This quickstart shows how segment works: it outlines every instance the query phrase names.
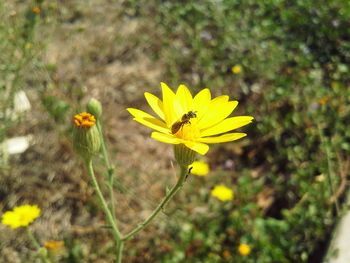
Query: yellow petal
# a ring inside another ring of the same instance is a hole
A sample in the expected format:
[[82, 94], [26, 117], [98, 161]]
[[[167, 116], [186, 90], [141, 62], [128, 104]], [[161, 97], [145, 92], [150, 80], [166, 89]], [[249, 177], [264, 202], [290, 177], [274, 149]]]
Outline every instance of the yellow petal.
[[166, 133], [169, 133], [169, 130], [164, 122], [143, 111], [137, 109], [131, 108], [127, 108], [128, 112], [134, 116], [134, 120], [146, 126], [158, 131]]
[[254, 118], [249, 116], [237, 116], [239, 117], [234, 117], [228, 118], [224, 120], [216, 125], [201, 131], [201, 137], [209, 136], [223, 133], [239, 128], [248, 124], [251, 123]]
[[180, 142], [180, 140], [176, 137], [170, 134], [166, 134], [157, 132], [152, 132], [151, 137], [154, 139], [158, 140], [158, 141], [170, 144], [179, 144]]
[[208, 105], [210, 104], [211, 96], [210, 90], [206, 88], [206, 89], [201, 90], [194, 98], [193, 101], [193, 105], [194, 111], [197, 111], [197, 118], [200, 119], [206, 113], [208, 109]]
[[175, 114], [175, 119], [173, 123], [172, 121], [172, 125], [175, 121], [179, 121], [183, 115], [183, 114], [187, 113], [184, 108], [179, 97], [177, 96], [176, 95], [173, 101], [173, 110]]
[[197, 152], [202, 155], [206, 154], [209, 149], [209, 146], [206, 144], [198, 142], [190, 141], [184, 141], [185, 146], [196, 152]]
[[148, 103], [152, 109], [160, 118], [164, 120], [163, 104], [161, 100], [159, 98], [152, 94], [147, 92], [145, 92], [144, 95]]
[[175, 94], [174, 93], [165, 83], [161, 82], [162, 93], [163, 97], [163, 111], [165, 116], [165, 120], [168, 127], [170, 127], [173, 123], [177, 121], [178, 119], [177, 115], [174, 109]]
[[127, 108], [127, 110], [133, 117], [138, 118], [153, 118], [155, 117], [141, 110], [133, 108]]
[[238, 101], [228, 101], [229, 97], [227, 96], [220, 96], [211, 101], [209, 108], [205, 115], [198, 121], [198, 126], [200, 129], [204, 129], [212, 126], [220, 122], [231, 114], [238, 104]]
[[205, 143], [219, 143], [232, 141], [237, 140], [241, 138], [246, 136], [246, 134], [244, 133], [228, 133], [220, 136], [210, 137], [206, 137], [197, 139], [197, 141]]
[[152, 129], [159, 131], [159, 132], [168, 133], [170, 132], [165, 123], [155, 118], [134, 118], [134, 120]]
[[192, 95], [188, 89], [185, 85], [181, 84], [181, 86], [180, 84], [176, 93], [177, 102], [179, 103], [179, 107], [181, 110], [180, 114], [181, 116], [186, 113], [194, 110], [193, 107], [193, 102]]

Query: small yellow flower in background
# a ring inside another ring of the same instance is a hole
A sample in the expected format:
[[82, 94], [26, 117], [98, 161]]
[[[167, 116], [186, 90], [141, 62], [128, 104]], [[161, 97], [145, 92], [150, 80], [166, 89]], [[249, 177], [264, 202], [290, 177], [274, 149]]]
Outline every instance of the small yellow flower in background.
[[27, 42], [25, 45], [25, 49], [31, 49], [33, 47], [32, 43]]
[[212, 189], [211, 194], [214, 198], [215, 197], [221, 201], [229, 201], [233, 200], [234, 195], [233, 190], [223, 185], [216, 185], [213, 190]]
[[330, 99], [329, 96], [325, 96], [321, 98], [320, 98], [318, 102], [320, 105], [324, 105], [327, 104]]
[[133, 116], [135, 121], [155, 130], [150, 137], [162, 142], [175, 145], [182, 144], [193, 151], [203, 155], [207, 153], [209, 146], [206, 144], [227, 142], [239, 139], [247, 135], [244, 133], [237, 133], [229, 132], [246, 125], [252, 122], [253, 117], [249, 116], [228, 117], [238, 105], [238, 101], [229, 101], [229, 96], [224, 95], [212, 99], [210, 89], [203, 89], [193, 97], [188, 88], [184, 85], [179, 85], [175, 94], [165, 83], [161, 83], [162, 93], [162, 100], [152, 94], [147, 92], [144, 94], [147, 101], [151, 108], [160, 117], [157, 118], [143, 111], [133, 108], [128, 108], [129, 113]]
[[209, 172], [209, 167], [208, 163], [207, 163], [203, 161], [196, 161], [189, 165], [189, 168], [193, 168], [191, 170], [191, 174], [193, 174], [199, 176], [206, 176]]
[[239, 254], [242, 256], [246, 256], [250, 254], [251, 250], [250, 246], [247, 244], [243, 243], [239, 245], [238, 250]]
[[49, 250], [58, 250], [64, 247], [64, 243], [63, 241], [49, 240], [44, 243], [44, 247]]
[[81, 128], [89, 128], [96, 124], [96, 118], [91, 114], [86, 112], [82, 112], [80, 113], [75, 115], [73, 119], [73, 123], [74, 123], [76, 127]]
[[316, 175], [315, 180], [317, 182], [324, 182], [325, 180], [325, 175], [323, 174], [321, 174], [317, 176]]
[[32, 223], [36, 218], [40, 216], [41, 211], [39, 207], [36, 205], [24, 205], [13, 208], [13, 211], [9, 211], [5, 212], [2, 216], [2, 224], [6, 225], [14, 229], [21, 227], [25, 227]]
[[223, 252], [223, 256], [225, 259], [229, 259], [231, 256], [231, 254], [229, 250], [225, 249]]
[[40, 14], [41, 10], [40, 7], [36, 6], [32, 8], [32, 12], [35, 14]]
[[240, 74], [242, 71], [242, 67], [240, 65], [236, 65], [232, 67], [231, 70], [233, 74]]

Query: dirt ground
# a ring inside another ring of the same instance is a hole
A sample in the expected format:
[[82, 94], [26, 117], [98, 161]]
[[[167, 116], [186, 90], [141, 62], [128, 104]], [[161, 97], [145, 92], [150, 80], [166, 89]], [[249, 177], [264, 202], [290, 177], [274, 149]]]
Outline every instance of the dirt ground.
[[[13, 136], [33, 134], [35, 139], [33, 145], [22, 155], [12, 157], [10, 167], [1, 175], [0, 194], [4, 210], [22, 202], [40, 205], [43, 214], [32, 228], [41, 240], [71, 238], [79, 238], [83, 252], [89, 254], [92, 262], [111, 262], [108, 258], [102, 259], [98, 255], [109, 249], [112, 245], [106, 231], [101, 233], [104, 220], [103, 214], [97, 211], [97, 202], [89, 183], [89, 179], [82, 163], [72, 149], [71, 141], [65, 130], [66, 124], [58, 125], [48, 115], [40, 102], [41, 96], [54, 95], [71, 104], [72, 108], [70, 115], [83, 106], [89, 98], [94, 97], [102, 101], [104, 128], [112, 161], [115, 166], [116, 183], [122, 186], [116, 187], [116, 209], [122, 231], [127, 231], [148, 215], [159, 199], [164, 195], [165, 186], [175, 182], [175, 171], [172, 165], [172, 147], [153, 140], [149, 137], [150, 131], [133, 121], [126, 110], [127, 107], [142, 107], [146, 109], [143, 93], [147, 91], [160, 95], [159, 82], [164, 81], [162, 64], [151, 60], [147, 42], [141, 43], [138, 35], [143, 31], [152, 28], [143, 21], [125, 17], [122, 0], [112, 6], [108, 1], [93, 0], [87, 3], [80, 1], [64, 1], [56, 6], [56, 17], [38, 32], [39, 41], [43, 41], [46, 48], [40, 52], [46, 64], [50, 65], [54, 70], [39, 69], [32, 73], [38, 77], [37, 82], [41, 83], [41, 90], [29, 84], [26, 90], [33, 108], [21, 123], [9, 132]], [[28, 253], [28, 247], [23, 245], [26, 241], [20, 238], [22, 234], [0, 226], [1, 262], [20, 262]], [[162, 231], [162, 225], [168, 218], [164, 214], [148, 230]], [[141, 233], [135, 242], [130, 242], [125, 246], [135, 246], [136, 241], [147, 237], [147, 233]], [[102, 167], [98, 161], [98, 177], [102, 178]], [[96, 242], [106, 245], [98, 245], [100, 251], [96, 251]]]

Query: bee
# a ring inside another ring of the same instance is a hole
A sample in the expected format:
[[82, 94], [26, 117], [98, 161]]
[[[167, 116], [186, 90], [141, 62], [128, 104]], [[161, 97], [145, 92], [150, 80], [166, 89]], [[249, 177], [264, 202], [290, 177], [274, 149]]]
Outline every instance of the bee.
[[171, 130], [172, 134], [176, 134], [185, 124], [189, 124], [191, 123], [190, 120], [191, 118], [195, 118], [197, 117], [196, 112], [192, 111], [189, 111], [189, 112], [185, 114], [182, 116], [180, 121], [177, 121], [172, 125]]

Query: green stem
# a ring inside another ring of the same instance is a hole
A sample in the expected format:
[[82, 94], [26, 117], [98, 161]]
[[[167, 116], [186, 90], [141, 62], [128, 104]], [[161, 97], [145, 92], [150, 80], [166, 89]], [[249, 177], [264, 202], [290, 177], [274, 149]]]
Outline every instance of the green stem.
[[97, 120], [97, 127], [98, 129], [101, 142], [102, 153], [103, 155], [103, 159], [107, 168], [109, 194], [110, 198], [110, 211], [112, 214], [113, 220], [119, 233], [118, 237], [116, 237], [116, 244], [117, 248], [116, 255], [116, 263], [121, 263], [122, 261], [122, 255], [123, 251], [124, 243], [121, 239], [122, 238], [121, 234], [118, 229], [117, 225], [115, 209], [114, 188], [113, 189], [114, 183], [114, 175], [113, 177], [114, 170], [111, 164], [108, 153], [106, 145], [103, 134], [102, 126], [99, 120]]
[[35, 248], [39, 250], [41, 247], [39, 243], [36, 239], [31, 231], [27, 226], [26, 228], [27, 234], [29, 239], [32, 243]]
[[98, 119], [97, 124], [96, 124], [100, 134], [102, 145], [102, 151], [105, 163], [108, 169], [112, 168], [108, 155], [107, 149], [106, 146], [104, 139], [103, 133], [102, 131], [102, 127], [99, 120]]
[[99, 120], [97, 122], [97, 127], [99, 131], [100, 138], [102, 146], [102, 152], [104, 161], [108, 171], [108, 184], [110, 199], [110, 206], [111, 212], [114, 218], [115, 219], [116, 219], [115, 210], [114, 189], [113, 188], [114, 183], [114, 179], [113, 174], [114, 170], [111, 164], [106, 146], [103, 134], [102, 127]]
[[50, 263], [50, 262], [45, 255], [44, 256], [40, 250], [42, 249], [39, 243], [36, 239], [31, 231], [28, 227], [26, 227], [26, 231], [29, 239], [33, 245], [37, 250], [38, 251], [41, 258], [44, 263]]
[[182, 187], [186, 179], [187, 174], [188, 172], [187, 167], [181, 167], [181, 173], [179, 178], [176, 184], [166, 195], [161, 202], [151, 214], [148, 218], [141, 223], [134, 229], [125, 235], [122, 239], [122, 241], [124, 241], [130, 239], [135, 235], [146, 227], [158, 214], [158, 213], [164, 209], [166, 205], [175, 195]]
[[124, 241], [120, 240], [117, 244], [117, 254], [116, 263], [121, 263], [122, 261], [122, 256], [124, 245]]
[[108, 222], [112, 228], [112, 231], [117, 243], [121, 241], [121, 235], [119, 229], [118, 229], [116, 221], [111, 213], [101, 191], [94, 173], [92, 162], [90, 159], [89, 161], [87, 161], [88, 172], [92, 180], [95, 190], [102, 205], [102, 207]]

